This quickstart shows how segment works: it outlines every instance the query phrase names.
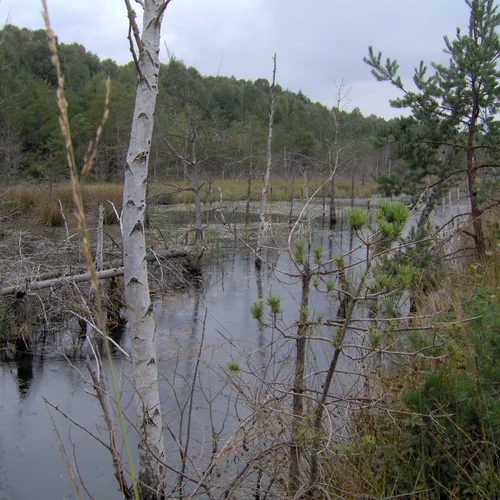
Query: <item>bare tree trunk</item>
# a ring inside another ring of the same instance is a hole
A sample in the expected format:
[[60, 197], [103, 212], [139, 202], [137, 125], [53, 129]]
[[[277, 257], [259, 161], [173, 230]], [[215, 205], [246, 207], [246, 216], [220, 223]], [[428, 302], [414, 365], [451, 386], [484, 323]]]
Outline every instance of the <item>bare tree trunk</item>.
[[294, 197], [294, 176], [292, 176], [291, 190], [290, 201], [290, 206], [288, 224], [289, 222], [289, 230], [293, 229], [292, 228], [293, 215]]
[[201, 209], [200, 194], [198, 174], [198, 164], [195, 164], [193, 168], [193, 182], [195, 197], [195, 227], [196, 241], [203, 241], [203, 234], [201, 224]]
[[335, 165], [332, 165], [331, 152], [329, 149], [328, 153], [330, 170], [331, 179], [330, 180], [330, 229], [334, 229], [336, 225], [337, 221], [336, 209], [335, 204], [335, 185], [336, 171], [338, 159], [338, 154], [336, 154]]
[[254, 139], [253, 126], [251, 121], [250, 124], [250, 159], [248, 175], [247, 196], [246, 208], [245, 219], [246, 224], [250, 223], [249, 222], [250, 201], [251, 195], [251, 188], [253, 172], [253, 153]]
[[303, 416], [303, 407], [304, 377], [308, 322], [307, 314], [309, 303], [309, 293], [311, 276], [311, 272], [307, 263], [303, 268], [301, 277], [302, 285], [301, 299], [299, 317], [297, 332], [296, 349], [295, 372], [293, 387], [292, 412], [293, 414], [291, 443], [290, 448], [290, 464], [289, 493], [292, 499], [297, 492], [300, 486], [300, 468], [301, 446], [297, 441]]
[[326, 193], [325, 188], [326, 180], [325, 180], [322, 187], [322, 217], [324, 218], [326, 214]]
[[330, 229], [331, 229], [335, 228], [337, 221], [337, 217], [335, 203], [335, 175], [332, 175], [330, 182]]
[[472, 217], [473, 227], [473, 237], [475, 244], [476, 254], [479, 259], [483, 258], [486, 250], [484, 234], [481, 219], [482, 212], [479, 206], [478, 202], [476, 180], [476, 168], [474, 154], [474, 129], [469, 130], [467, 154], [467, 169], [468, 193], [470, 205], [470, 212]]
[[196, 242], [203, 241], [203, 236], [201, 224], [201, 212], [200, 193], [198, 173], [198, 163], [196, 157], [196, 153], [195, 136], [196, 132], [193, 132], [190, 141], [190, 145], [191, 149], [190, 154], [190, 162], [192, 166], [193, 170], [193, 178], [192, 178], [195, 197], [195, 228]]
[[352, 167], [351, 182], [351, 207], [354, 207], [354, 203], [355, 197], [354, 192], [355, 194], [355, 166], [353, 163]]
[[139, 479], [142, 500], [160, 498], [164, 495], [165, 472], [161, 462], [165, 457], [162, 423], [162, 413], [158, 383], [157, 358], [155, 342], [156, 325], [153, 316], [148, 279], [144, 220], [149, 158], [154, 121], [158, 82], [161, 20], [170, 0], [143, 0], [143, 30], [141, 38], [130, 3], [126, 0], [131, 28], [137, 45], [138, 55], [133, 53], [139, 76], [129, 146], [126, 158], [125, 179], [123, 197], [123, 241], [125, 292], [128, 314], [128, 323], [132, 338], [133, 385], [136, 391], [135, 400], [138, 421], [140, 466]]
[[100, 202], [98, 205], [98, 223], [97, 227], [96, 248], [95, 261], [94, 261], [97, 271], [101, 271], [103, 268], [103, 235], [104, 213], [104, 207]]
[[276, 54], [273, 55], [273, 76], [271, 90], [271, 103], [269, 117], [269, 126], [267, 148], [267, 162], [263, 180], [262, 194], [260, 216], [260, 221], [256, 253], [255, 266], [260, 269], [262, 262], [261, 257], [264, 233], [265, 229], [265, 222], [267, 199], [267, 193], [272, 163], [272, 144], [273, 124], [276, 107], [275, 96], [275, 86], [276, 64]]

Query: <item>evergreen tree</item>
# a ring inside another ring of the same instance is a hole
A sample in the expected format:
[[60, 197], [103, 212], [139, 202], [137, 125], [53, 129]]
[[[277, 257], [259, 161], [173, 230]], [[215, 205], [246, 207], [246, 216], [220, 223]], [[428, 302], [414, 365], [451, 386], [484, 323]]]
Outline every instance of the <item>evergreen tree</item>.
[[[235, 176], [241, 173], [239, 168], [245, 161], [253, 177], [259, 175], [266, 153], [265, 132], [268, 128], [270, 82], [263, 77], [253, 81], [224, 76], [204, 76], [172, 55], [159, 73], [156, 138], [151, 153], [151, 173], [159, 178], [183, 176], [185, 165], [160, 138], [166, 136], [179, 152], [185, 145], [186, 132], [183, 126], [187, 112], [200, 133], [198, 153], [207, 158], [200, 173], [202, 181], [220, 176]], [[54, 94], [55, 78], [44, 30], [31, 30], [7, 24], [0, 32], [0, 170], [11, 183], [26, 177], [48, 177], [52, 179], [66, 176], [65, 159], [57, 122], [58, 113]], [[70, 119], [76, 156], [81, 157], [102, 115], [105, 76], [111, 76], [112, 84], [109, 119], [102, 135], [91, 180], [121, 180], [130, 131], [137, 78], [133, 62], [120, 66], [108, 59], [103, 61], [80, 45], [59, 43], [58, 49], [65, 78]], [[277, 108], [274, 122], [272, 146], [276, 173], [293, 176], [306, 166], [316, 176], [321, 176], [328, 167], [328, 153], [323, 146], [333, 139], [332, 113], [325, 105], [313, 102], [301, 92], [295, 93], [275, 85]], [[357, 127], [345, 133], [345, 142], [369, 138], [384, 121], [375, 124], [374, 117], [365, 118], [355, 111]], [[369, 171], [365, 164], [361, 168], [363, 175]], [[346, 112], [346, 124], [350, 114]]]
[[404, 97], [390, 102], [394, 107], [411, 109], [414, 120], [413, 126], [408, 126], [408, 121], [404, 121], [406, 130], [400, 136], [403, 141], [400, 149], [406, 157], [413, 158], [410, 166], [419, 171], [415, 181], [430, 173], [437, 175], [436, 185], [462, 176], [466, 179], [473, 231], [467, 233], [473, 238], [477, 256], [482, 257], [485, 252], [485, 241], [480, 216], [493, 204], [488, 202], [488, 189], [494, 186], [498, 171], [498, 152], [497, 143], [500, 122], [497, 118], [500, 102], [500, 74], [496, 64], [500, 53], [500, 37], [496, 29], [500, 26], [500, 16], [493, 0], [465, 0], [470, 12], [469, 28], [465, 34], [458, 27], [455, 39], [444, 36], [445, 51], [450, 57], [448, 64], [432, 64], [433, 74], [427, 75], [428, 68], [422, 61], [413, 76], [417, 91], [407, 91], [399, 74], [397, 61], [389, 58], [383, 63], [381, 54], [369, 47], [369, 56], [363, 60], [372, 67], [372, 72], [377, 80], [390, 82], [404, 92]]

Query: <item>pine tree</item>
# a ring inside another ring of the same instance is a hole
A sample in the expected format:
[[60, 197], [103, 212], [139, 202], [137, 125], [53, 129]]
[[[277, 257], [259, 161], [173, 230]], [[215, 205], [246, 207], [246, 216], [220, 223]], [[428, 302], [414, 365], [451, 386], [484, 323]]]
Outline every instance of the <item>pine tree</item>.
[[[413, 158], [412, 164], [414, 169], [420, 169], [420, 178], [428, 173], [428, 166], [432, 166], [432, 173], [436, 175], [436, 186], [442, 182], [458, 181], [460, 175], [466, 180], [472, 223], [472, 232], [466, 231], [473, 239], [478, 258], [485, 254], [485, 240], [481, 220], [482, 214], [496, 203], [486, 196], [495, 184], [499, 163], [497, 142], [499, 137], [500, 77], [497, 61], [500, 55], [500, 37], [496, 29], [500, 26], [500, 14], [493, 0], [464, 0], [470, 10], [469, 30], [464, 34], [458, 27], [455, 39], [444, 36], [445, 52], [450, 56], [448, 64], [431, 64], [432, 74], [428, 77], [428, 68], [422, 61], [415, 71], [413, 78], [417, 91], [408, 91], [398, 73], [398, 61], [388, 58], [382, 63], [382, 53], [376, 53], [371, 45], [365, 62], [372, 67], [372, 73], [378, 81], [389, 81], [403, 92], [405, 96], [390, 102], [396, 108], [410, 108], [415, 121], [413, 127], [407, 127], [405, 135], [406, 143], [399, 148]], [[447, 159], [459, 157], [459, 161], [451, 162]]]

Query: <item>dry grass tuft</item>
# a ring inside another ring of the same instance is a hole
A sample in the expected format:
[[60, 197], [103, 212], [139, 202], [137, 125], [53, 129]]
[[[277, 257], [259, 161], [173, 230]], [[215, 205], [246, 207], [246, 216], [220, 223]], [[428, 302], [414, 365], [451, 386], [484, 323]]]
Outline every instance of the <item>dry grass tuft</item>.
[[[32, 219], [51, 226], [59, 226], [65, 223], [59, 206], [60, 202], [66, 215], [74, 211], [74, 206], [70, 184], [61, 184], [49, 189], [37, 186], [21, 186], [0, 190], [0, 217], [4, 219]], [[96, 215], [98, 203], [109, 205], [110, 200], [119, 210], [121, 206], [122, 192], [122, 184], [91, 184], [83, 186], [82, 195], [86, 214]]]

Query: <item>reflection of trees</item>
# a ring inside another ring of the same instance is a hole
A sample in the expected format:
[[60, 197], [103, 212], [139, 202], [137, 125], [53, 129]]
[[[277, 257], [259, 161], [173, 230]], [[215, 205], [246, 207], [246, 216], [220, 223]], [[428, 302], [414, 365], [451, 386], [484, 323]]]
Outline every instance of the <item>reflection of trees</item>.
[[18, 388], [20, 398], [26, 397], [29, 391], [33, 377], [33, 355], [30, 353], [25, 353], [17, 351], [15, 355], [15, 362], [17, 366]]
[[193, 380], [194, 366], [196, 362], [195, 352], [200, 340], [198, 337], [198, 333], [200, 321], [199, 316], [199, 311], [202, 298], [202, 291], [199, 287], [193, 290], [194, 297], [191, 324], [191, 329], [188, 335], [188, 342], [186, 346], [186, 351], [189, 355], [185, 356], [184, 375], [184, 383], [180, 395], [181, 402], [184, 401], [184, 405], [190, 395], [192, 398], [191, 389], [190, 389], [193, 384]]
[[[264, 369], [266, 364], [265, 347], [265, 342], [264, 325], [260, 322], [258, 323], [257, 340], [258, 350], [259, 364], [262, 369], [262, 373], [264, 374]], [[259, 269], [255, 269], [255, 279], [256, 283], [257, 293], [258, 300], [263, 300], [263, 296], [262, 275]]]

